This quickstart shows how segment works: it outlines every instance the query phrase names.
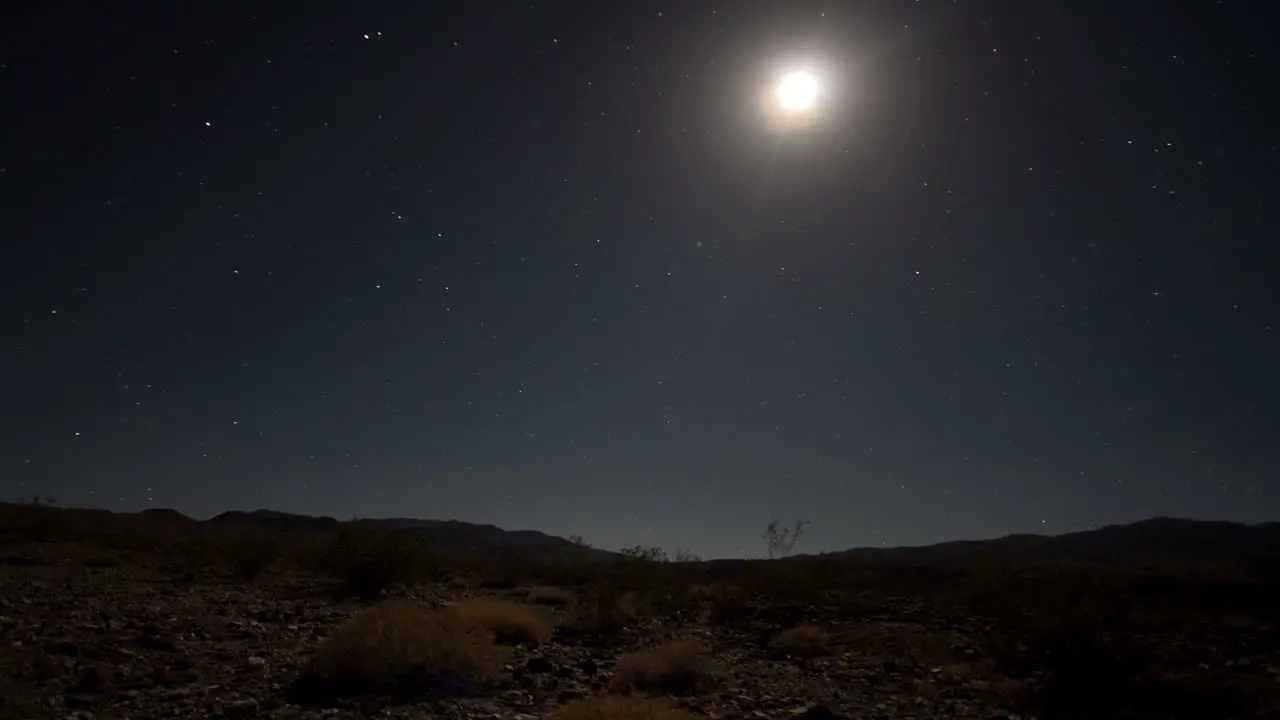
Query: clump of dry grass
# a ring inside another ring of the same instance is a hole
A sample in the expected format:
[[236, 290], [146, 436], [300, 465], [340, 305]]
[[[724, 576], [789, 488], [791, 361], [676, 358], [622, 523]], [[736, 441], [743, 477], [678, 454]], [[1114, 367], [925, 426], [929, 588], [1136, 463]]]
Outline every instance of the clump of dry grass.
[[636, 621], [649, 610], [638, 593], [631, 591], [623, 592], [610, 583], [602, 583], [586, 590], [574, 603], [567, 615], [565, 626], [568, 630], [603, 640], [615, 637], [628, 625]]
[[570, 592], [560, 587], [541, 585], [537, 585], [530, 588], [527, 593], [526, 597], [526, 601], [536, 604], [551, 605], [560, 606], [568, 604], [572, 600], [572, 596]]
[[693, 720], [694, 716], [686, 711], [675, 707], [665, 701], [643, 696], [626, 696], [606, 695], [578, 700], [565, 705], [545, 716], [545, 720]]
[[230, 566], [235, 578], [244, 582], [252, 582], [275, 561], [279, 553], [279, 544], [276, 537], [263, 532], [245, 530], [237, 533], [229, 533], [219, 545], [218, 549], [223, 557]]
[[715, 680], [715, 668], [702, 645], [696, 641], [687, 639], [670, 641], [648, 649], [625, 655], [619, 659], [614, 668], [614, 687], [620, 690], [634, 690], [676, 695], [689, 694], [708, 686]]
[[293, 553], [295, 561], [305, 569], [340, 580], [337, 594], [373, 600], [380, 599], [389, 587], [399, 584], [411, 584], [438, 576], [441, 567], [438, 559], [419, 539], [406, 532], [382, 531], [358, 521], [342, 523], [336, 532], [326, 537], [315, 537], [308, 543], [299, 543]]
[[702, 602], [715, 600], [733, 594], [734, 589], [722, 583], [699, 583], [691, 585], [687, 588], [686, 593], [690, 600], [696, 602]]
[[103, 569], [119, 567], [122, 563], [122, 559], [121, 555], [108, 551], [100, 551], [90, 554], [84, 558], [83, 562], [86, 567]]
[[448, 611], [468, 626], [482, 629], [491, 633], [501, 642], [521, 642], [544, 643], [551, 639], [553, 629], [551, 618], [541, 609], [523, 603], [484, 599], [474, 599], [452, 604]]
[[404, 691], [407, 685], [423, 686], [423, 678], [446, 676], [482, 686], [498, 678], [509, 651], [494, 644], [492, 635], [478, 628], [467, 625], [451, 614], [436, 611], [420, 603], [409, 601], [388, 601], [373, 606], [354, 616], [338, 629], [334, 636], [324, 643], [304, 666], [302, 676], [312, 678], [312, 685], [321, 684], [324, 692], [334, 694]]
[[828, 646], [830, 639], [826, 631], [819, 627], [811, 625], [802, 625], [779, 633], [773, 640], [774, 649], [781, 654], [805, 658], [818, 657], [829, 653]]
[[749, 620], [753, 615], [753, 609], [742, 597], [732, 594], [726, 594], [710, 598], [710, 607], [704, 613], [704, 621], [710, 624], [730, 626], [742, 624]]

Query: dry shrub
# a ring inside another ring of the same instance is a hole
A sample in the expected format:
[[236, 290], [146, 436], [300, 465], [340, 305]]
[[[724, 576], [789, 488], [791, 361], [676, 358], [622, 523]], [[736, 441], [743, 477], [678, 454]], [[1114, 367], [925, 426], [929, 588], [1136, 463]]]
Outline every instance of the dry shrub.
[[609, 595], [601, 595], [601, 601], [606, 602], [611, 606], [608, 612], [612, 613], [616, 619], [623, 627], [644, 619], [656, 617], [657, 611], [652, 594], [632, 590]]
[[679, 585], [669, 585], [665, 587], [659, 587], [644, 593], [644, 600], [643, 604], [645, 611], [659, 617], [665, 617], [676, 616], [686, 612], [695, 610], [701, 605], [699, 601], [690, 596], [687, 587]]
[[477, 586], [482, 589], [491, 590], [512, 590], [527, 585], [533, 581], [533, 570], [526, 564], [512, 561], [483, 563], [473, 568], [477, 575]]
[[705, 621], [711, 624], [731, 626], [742, 624], [754, 617], [754, 608], [742, 597], [735, 594], [725, 594], [713, 598], [707, 611]]
[[607, 695], [578, 700], [565, 705], [545, 716], [544, 720], [694, 720], [694, 716], [686, 711], [675, 707], [663, 700], [641, 696], [625, 696]]
[[569, 613], [565, 626], [568, 630], [604, 640], [616, 637], [625, 627], [639, 619], [647, 610], [639, 594], [633, 591], [621, 592], [619, 588], [611, 583], [605, 582], [588, 589], [574, 605]]
[[442, 580], [443, 583], [451, 587], [461, 590], [470, 590], [475, 588], [478, 584], [478, 580], [464, 569], [455, 567], [444, 570]]
[[715, 669], [704, 648], [696, 641], [687, 639], [670, 641], [648, 649], [625, 655], [619, 659], [614, 669], [614, 685], [618, 689], [678, 695], [690, 694], [711, 684], [715, 677]]
[[828, 647], [830, 639], [826, 631], [819, 627], [811, 625], [804, 625], [795, 627], [780, 633], [774, 638], [773, 645], [775, 650], [782, 654], [794, 657], [809, 658], [825, 655], [829, 652]]
[[689, 587], [686, 592], [690, 600], [696, 602], [700, 602], [709, 601], [729, 594], [728, 589], [722, 584], [695, 584]]
[[193, 572], [201, 570], [221, 568], [225, 560], [215, 543], [211, 543], [205, 537], [185, 537], [174, 541], [170, 548], [171, 554], [175, 556], [180, 567], [186, 572]]
[[410, 584], [434, 577], [439, 571], [439, 562], [420, 539], [407, 533], [381, 531], [354, 523], [346, 523], [331, 537], [299, 549], [297, 562], [304, 568], [320, 574], [332, 576], [340, 581], [339, 594], [377, 600], [389, 586], [399, 584]]
[[230, 566], [235, 579], [245, 582], [251, 582], [272, 564], [279, 554], [279, 543], [276, 537], [266, 533], [247, 530], [228, 535], [219, 545], [218, 551]]
[[84, 560], [85, 567], [103, 569], [120, 567], [123, 561], [119, 554], [109, 551], [99, 551], [88, 555]]
[[840, 617], [849, 620], [865, 620], [883, 611], [882, 605], [870, 593], [845, 591], [836, 595], [832, 600]]
[[530, 588], [527, 593], [526, 598], [529, 602], [536, 604], [551, 605], [560, 606], [568, 604], [572, 599], [571, 593], [562, 588], [551, 586], [540, 585]]
[[423, 604], [410, 601], [389, 601], [372, 606], [354, 616], [339, 628], [333, 637], [324, 643], [303, 668], [303, 675], [293, 689], [295, 696], [305, 688], [313, 693], [336, 696], [367, 693], [400, 693], [429, 688], [431, 679], [447, 678], [481, 686], [497, 679], [508, 656], [508, 650], [494, 644], [492, 635], [479, 628], [465, 624], [452, 614], [436, 611]]
[[550, 640], [553, 628], [551, 620], [543, 610], [521, 603], [484, 599], [472, 599], [450, 605], [449, 611], [468, 626], [483, 629], [491, 633], [501, 642], [521, 642], [544, 643]]
[[86, 539], [87, 534], [63, 509], [35, 501], [30, 503], [20, 504], [0, 503], [0, 526], [4, 527], [7, 534], [32, 542], [63, 542]]

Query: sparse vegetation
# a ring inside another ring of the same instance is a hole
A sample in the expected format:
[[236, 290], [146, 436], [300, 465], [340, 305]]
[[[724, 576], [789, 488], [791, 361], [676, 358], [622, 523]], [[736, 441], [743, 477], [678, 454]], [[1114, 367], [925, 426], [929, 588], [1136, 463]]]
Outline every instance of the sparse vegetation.
[[726, 625], [730, 626], [743, 623], [752, 618], [753, 614], [753, 609], [742, 596], [734, 588], [722, 587], [714, 591], [709, 600], [709, 606], [706, 612], [707, 622], [716, 625]]
[[465, 623], [452, 614], [436, 611], [420, 603], [396, 600], [374, 605], [351, 618], [305, 664], [302, 675], [291, 691], [296, 699], [305, 699], [309, 695], [324, 697], [363, 693], [411, 694], [421, 692], [431, 679], [458, 681], [482, 685], [497, 679], [509, 652], [494, 643], [492, 634], [477, 626]]
[[802, 658], [812, 658], [828, 654], [829, 634], [823, 629], [813, 625], [801, 625], [782, 632], [775, 637], [773, 642], [774, 648], [784, 655]]
[[687, 548], [677, 548], [675, 555], [675, 561], [678, 563], [693, 563], [702, 562], [702, 558]]
[[263, 532], [245, 531], [227, 538], [221, 546], [222, 554], [231, 566], [233, 577], [243, 582], [252, 582], [265, 570], [269, 567], [279, 554], [277, 539], [271, 535]]
[[645, 547], [641, 545], [637, 545], [632, 547], [623, 549], [619, 552], [623, 556], [634, 560], [646, 562], [660, 562], [664, 563], [668, 561], [668, 557], [664, 549], [657, 546], [649, 547]]
[[769, 522], [762, 537], [767, 542], [768, 555], [770, 559], [781, 559], [790, 555], [796, 543], [800, 538], [809, 522], [804, 520], [797, 520], [793, 528], [784, 528], [779, 531], [779, 521], [775, 519]]
[[676, 695], [688, 695], [710, 686], [715, 678], [715, 668], [704, 647], [696, 640], [675, 640], [644, 650], [626, 655], [619, 659], [614, 669], [614, 685], [616, 689]]
[[438, 569], [437, 560], [426, 547], [404, 532], [383, 532], [370, 529], [358, 523], [343, 526], [332, 540], [306, 550], [302, 562], [320, 573], [329, 575], [339, 580], [338, 595], [376, 600], [392, 585], [419, 581], [433, 576]]
[[586, 589], [570, 607], [563, 628], [570, 632], [593, 639], [598, 642], [608, 641], [614, 638], [627, 626], [639, 617], [639, 599], [635, 592], [621, 590], [617, 585], [609, 582], [602, 582]]
[[559, 606], [569, 604], [572, 600], [572, 594], [568, 591], [559, 587], [541, 585], [537, 585], [530, 588], [527, 594], [526, 599], [531, 603], [537, 604]]
[[[483, 693], [506, 712], [542, 717], [686, 718], [685, 711], [642, 694], [678, 695], [694, 716], [737, 716], [805, 705], [813, 688], [841, 699], [845, 716], [894, 715], [894, 702], [916, 717], [953, 715], [1117, 718], [1263, 717], [1280, 702], [1280, 588], [1269, 575], [1208, 569], [1182, 573], [1067, 563], [870, 562], [843, 555], [787, 557], [806, 524], [777, 533], [776, 561], [695, 561], [682, 549], [669, 564], [658, 551], [641, 547], [615, 561], [571, 562], [551, 556], [504, 556], [456, 561], [425, 545], [416, 534], [378, 532], [377, 521], [334, 522], [324, 532], [289, 532], [251, 522], [199, 523], [170, 512], [124, 515], [29, 504], [0, 504], [0, 609], [0, 673], [8, 679], [1, 708], [13, 717], [44, 716], [51, 687], [64, 696], [67, 717], [88, 710], [96, 715], [254, 714], [226, 696], [270, 697], [287, 685], [287, 701], [370, 712], [385, 703]], [[195, 706], [179, 691], [119, 693], [94, 690], [118, 683], [181, 683], [196, 675], [212, 692]], [[133, 680], [94, 674], [115, 647], [128, 648]], [[576, 700], [586, 688], [627, 694]], [[362, 611], [345, 596], [384, 600]], [[757, 692], [767, 685], [767, 696], [785, 705], [761, 704]], [[257, 715], [276, 715], [264, 703]]]
[[526, 642], [538, 644], [547, 642], [551, 639], [553, 627], [548, 615], [536, 607], [521, 603], [484, 599], [471, 599], [451, 605], [447, 610], [468, 626], [479, 628], [491, 633], [500, 642]]

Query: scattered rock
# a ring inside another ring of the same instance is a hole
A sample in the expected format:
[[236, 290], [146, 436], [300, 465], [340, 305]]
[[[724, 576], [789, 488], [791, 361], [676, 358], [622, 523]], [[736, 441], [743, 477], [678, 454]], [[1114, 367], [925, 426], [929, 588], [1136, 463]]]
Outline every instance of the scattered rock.
[[542, 656], [535, 656], [526, 660], [525, 668], [528, 672], [537, 674], [550, 673], [556, 669], [554, 663]]
[[845, 716], [836, 713], [824, 705], [819, 704], [800, 711], [792, 716], [792, 720], [851, 720]]
[[242, 718], [255, 716], [259, 710], [259, 704], [257, 700], [253, 698], [247, 698], [228, 701], [223, 704], [222, 714], [229, 718]]
[[[618, 657], [671, 640], [693, 637], [706, 646], [718, 667], [713, 687], [677, 701], [694, 716], [722, 720], [884, 720], [943, 717], [1006, 719], [1033, 717], [1010, 699], [1052, 681], [1042, 663], [1021, 675], [995, 670], [998, 655], [986, 621], [953, 612], [934, 612], [926, 599], [893, 598], [842, 604], [785, 602], [773, 607], [753, 600], [729, 622], [710, 623], [697, 611], [638, 617], [611, 634], [557, 632], [549, 643], [511, 646], [504, 677], [490, 689], [447, 674], [411, 674], [384, 688], [357, 688], [299, 671], [337, 627], [364, 606], [356, 601], [333, 602], [327, 582], [301, 573], [274, 573], [249, 584], [225, 582], [215, 574], [198, 570], [181, 587], [154, 567], [123, 563], [111, 568], [86, 568], [89, 579], [67, 590], [65, 567], [53, 562], [5, 569], [0, 577], [0, 668], [12, 681], [4, 687], [7, 717], [74, 717], [81, 720], [217, 717], [229, 720], [332, 720], [348, 717], [534, 720], [571, 701], [611, 691]], [[1274, 628], [1222, 628], [1210, 621], [1133, 639], [1152, 644], [1169, 675], [1207, 683], [1220, 678], [1251, 682], [1280, 698], [1280, 655]], [[803, 624], [821, 626], [832, 636], [827, 653], [801, 661], [770, 661], [768, 643], [780, 631]], [[458, 583], [439, 582], [388, 591], [392, 597], [410, 597], [436, 606], [494, 593]], [[1020, 637], [997, 647], [1014, 659], [1038, 652], [1036, 644]], [[548, 609], [563, 621], [573, 606]]]
[[53, 642], [46, 645], [46, 651], [51, 653], [73, 657], [80, 655], [80, 646], [73, 642], [68, 640], [60, 640], [62, 641]]
[[79, 678], [69, 689], [73, 692], [95, 692], [100, 690], [105, 684], [105, 679], [103, 675], [97, 667], [90, 666], [84, 669]]
[[101, 701], [101, 696], [93, 693], [75, 692], [64, 695], [64, 703], [68, 709], [81, 709], [93, 707]]

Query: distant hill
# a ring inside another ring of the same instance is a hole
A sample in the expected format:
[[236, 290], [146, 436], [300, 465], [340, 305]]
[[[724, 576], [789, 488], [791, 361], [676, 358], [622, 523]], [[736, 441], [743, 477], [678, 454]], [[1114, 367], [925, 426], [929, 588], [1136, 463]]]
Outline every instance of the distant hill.
[[[100, 509], [64, 508], [48, 505], [0, 502], [0, 535], [13, 534], [39, 540], [91, 540], [105, 533], [112, 534], [152, 531], [196, 534], [229, 530], [256, 529], [295, 533], [331, 533], [348, 524], [379, 530], [412, 533], [443, 555], [457, 559], [480, 558], [491, 561], [550, 561], [570, 563], [586, 563], [617, 560], [620, 554], [578, 545], [566, 539], [531, 530], [508, 531], [495, 526], [463, 522], [404, 518], [368, 519], [341, 521], [331, 517], [315, 517], [263, 509], [247, 512], [230, 510], [202, 522], [171, 509], [150, 509], [139, 512], [116, 512]], [[48, 522], [48, 513], [55, 513], [60, 519], [55, 525]]]
[[1246, 575], [1280, 577], [1280, 523], [1250, 525], [1221, 521], [1203, 521], [1163, 517], [1056, 536], [1022, 534], [981, 541], [956, 541], [927, 546], [878, 549], [855, 549], [827, 554], [822, 557], [894, 564], [905, 563], [925, 565], [983, 563], [999, 563], [1014, 566], [1032, 566], [1059, 563], [1084, 563], [1120, 568], [1187, 571], [1233, 572]]
[[211, 527], [253, 527], [290, 532], [333, 532], [342, 524], [339, 520], [326, 516], [315, 517], [261, 509], [250, 512], [236, 511], [226, 511], [202, 523]]
[[[869, 565], [952, 566], [996, 564], [1018, 567], [1079, 563], [1121, 568], [1223, 573], [1260, 578], [1280, 578], [1280, 522], [1256, 525], [1168, 518], [1154, 518], [1143, 521], [1056, 536], [1021, 534], [986, 540], [949, 542], [927, 546], [890, 548], [859, 548], [817, 556], [799, 555], [788, 561], [852, 561]], [[560, 562], [599, 562], [619, 559], [619, 553], [579, 546], [563, 538], [532, 530], [505, 530], [495, 526], [457, 521], [394, 518], [341, 521], [331, 517], [316, 517], [265, 510], [225, 512], [205, 521], [197, 521], [174, 510], [154, 509], [136, 513], [119, 513], [95, 509], [63, 509], [80, 527], [106, 528], [146, 527], [192, 532], [242, 527], [291, 532], [332, 532], [349, 523], [376, 529], [411, 532], [445, 555], [503, 561], [552, 560]], [[27, 504], [0, 503], [0, 535], [40, 508]], [[710, 564], [726, 570], [749, 563], [741, 560], [716, 560]]]
[[[581, 546], [562, 538], [531, 530], [504, 530], [495, 526], [451, 520], [447, 521], [403, 518], [352, 520], [347, 522], [380, 530], [409, 532], [421, 538], [429, 545], [452, 556], [481, 557], [491, 560], [543, 559], [570, 562], [594, 562], [617, 559], [616, 553]], [[277, 530], [295, 532], [299, 531], [332, 532], [344, 523], [330, 517], [314, 517], [263, 510], [246, 513], [238, 511], [225, 512], [204, 522], [210, 526], [250, 525]]]

